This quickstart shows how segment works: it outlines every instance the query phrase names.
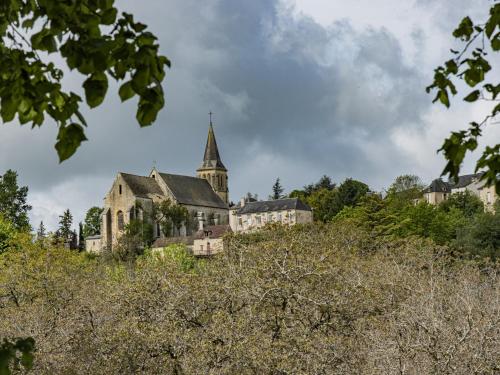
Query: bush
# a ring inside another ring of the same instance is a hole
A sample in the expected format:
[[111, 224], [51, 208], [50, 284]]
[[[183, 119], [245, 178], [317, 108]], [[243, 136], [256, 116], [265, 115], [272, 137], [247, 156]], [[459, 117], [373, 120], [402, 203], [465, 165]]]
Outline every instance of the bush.
[[498, 373], [498, 344], [499, 281], [496, 270], [448, 257], [446, 249], [420, 238], [393, 239], [376, 236], [351, 224], [336, 224], [289, 227], [276, 226], [253, 235], [236, 234], [228, 237], [228, 250], [189, 273], [181, 266], [192, 261], [181, 246], [169, 248], [164, 257], [140, 256], [131, 275], [120, 263], [106, 264], [87, 259], [81, 254], [62, 249], [41, 250], [26, 242], [22, 251], [0, 254], [0, 337], [34, 337], [37, 345], [33, 374], [121, 374], [125, 373], [164, 374], [275, 374], [418, 373], [463, 374], [479, 368], [482, 373]]

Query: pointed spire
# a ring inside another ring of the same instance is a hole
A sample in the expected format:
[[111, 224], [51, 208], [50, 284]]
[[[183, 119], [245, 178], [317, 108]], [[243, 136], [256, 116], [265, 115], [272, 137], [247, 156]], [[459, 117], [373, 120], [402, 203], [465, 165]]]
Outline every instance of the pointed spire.
[[212, 112], [209, 112], [210, 120], [207, 141], [203, 161], [202, 166], [198, 169], [214, 169], [214, 168], [226, 170], [224, 164], [222, 163], [218, 149], [216, 140], [213, 128], [212, 119]]

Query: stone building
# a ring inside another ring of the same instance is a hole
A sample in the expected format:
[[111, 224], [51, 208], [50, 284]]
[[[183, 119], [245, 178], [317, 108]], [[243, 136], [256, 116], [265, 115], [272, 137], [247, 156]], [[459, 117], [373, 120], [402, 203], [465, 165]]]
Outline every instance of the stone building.
[[155, 167], [147, 176], [142, 176], [125, 173], [118, 173], [110, 190], [104, 198], [104, 210], [102, 215], [100, 249], [107, 248], [112, 249], [128, 224], [135, 219], [143, 221], [150, 220], [153, 227], [153, 238], [159, 238], [164, 237], [159, 224], [151, 218], [153, 204], [168, 199], [174, 204], [184, 206], [189, 212], [192, 223], [184, 223], [176, 235], [181, 236], [187, 236], [198, 229], [197, 218], [201, 216], [213, 224], [228, 224], [228, 183], [227, 170], [221, 160], [216, 141], [212, 123], [210, 123], [204, 157], [196, 177], [171, 174], [159, 172]]
[[214, 225], [205, 227], [199, 230], [195, 235], [192, 247], [192, 251], [193, 255], [198, 256], [209, 256], [214, 255], [225, 250], [226, 245], [223, 238], [226, 233], [231, 233], [232, 231], [230, 226], [226, 224], [227, 225]]
[[450, 195], [462, 192], [468, 191], [478, 196], [484, 204], [485, 210], [492, 211], [497, 198], [494, 186], [489, 187], [485, 186], [481, 178], [485, 172], [481, 172], [479, 173], [460, 176], [456, 182], [449, 181], [447, 182], [442, 180], [441, 178], [433, 180], [429, 186], [423, 191], [424, 199], [427, 203], [436, 205], [448, 199]]
[[287, 198], [283, 199], [264, 201], [249, 201], [243, 198], [239, 204], [230, 208], [229, 221], [231, 228], [234, 232], [245, 232], [258, 229], [269, 223], [280, 223], [286, 225], [292, 225], [304, 223], [308, 223], [313, 221], [312, 209], [297, 198]]

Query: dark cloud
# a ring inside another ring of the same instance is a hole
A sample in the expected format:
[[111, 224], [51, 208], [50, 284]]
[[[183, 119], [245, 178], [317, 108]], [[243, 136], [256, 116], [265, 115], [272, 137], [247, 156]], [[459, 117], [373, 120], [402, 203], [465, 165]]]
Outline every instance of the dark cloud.
[[[393, 130], [404, 127], [418, 129], [430, 104], [424, 90], [426, 83], [418, 67], [405, 62], [399, 40], [384, 28], [355, 29], [348, 21], [339, 21], [325, 28], [304, 15], [298, 16], [277, 0], [232, 1], [157, 0], [144, 3], [130, 0], [117, 3], [148, 24], [159, 37], [162, 50], [174, 63], [165, 80], [166, 107], [153, 127], [141, 129], [136, 125], [134, 102], [121, 104], [115, 93], [118, 87], [112, 86], [105, 104], [95, 111], [85, 111], [89, 124], [88, 138], [75, 157], [59, 166], [52, 147], [55, 137], [55, 127], [51, 125], [31, 131], [26, 128], [2, 127], [0, 169], [14, 168], [38, 195], [39, 200], [60, 198], [51, 196], [55, 186], [70, 182], [67, 188], [80, 190], [95, 197], [88, 205], [99, 202], [105, 192], [105, 182], [89, 184], [94, 179], [110, 182], [117, 171], [146, 174], [155, 161], [161, 170], [192, 175], [201, 160], [206, 134], [209, 109], [215, 111], [215, 129], [224, 162], [229, 167], [232, 200], [249, 190], [265, 196], [276, 177], [280, 176], [290, 190], [327, 174], [338, 180], [350, 176], [366, 181], [376, 188], [385, 187], [396, 174], [412, 171], [413, 161], [396, 146], [391, 137]], [[70, 75], [69, 87], [77, 88], [79, 80]]]

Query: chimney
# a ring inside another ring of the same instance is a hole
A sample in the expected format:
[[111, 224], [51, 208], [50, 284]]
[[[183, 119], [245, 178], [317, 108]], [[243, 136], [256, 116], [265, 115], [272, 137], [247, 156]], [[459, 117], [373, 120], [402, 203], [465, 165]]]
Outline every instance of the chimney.
[[197, 216], [199, 225], [198, 229], [199, 231], [203, 231], [204, 229], [204, 221], [205, 221], [204, 217], [204, 213], [200, 211], [200, 212], [197, 213]]
[[240, 206], [243, 207], [245, 206], [245, 202], [246, 202], [245, 198], [241, 198], [240, 202]]

